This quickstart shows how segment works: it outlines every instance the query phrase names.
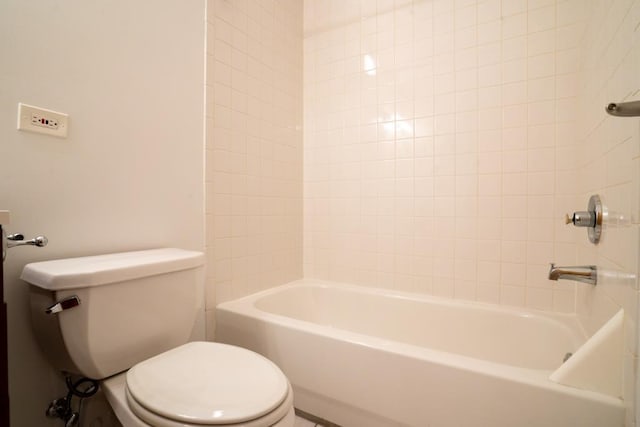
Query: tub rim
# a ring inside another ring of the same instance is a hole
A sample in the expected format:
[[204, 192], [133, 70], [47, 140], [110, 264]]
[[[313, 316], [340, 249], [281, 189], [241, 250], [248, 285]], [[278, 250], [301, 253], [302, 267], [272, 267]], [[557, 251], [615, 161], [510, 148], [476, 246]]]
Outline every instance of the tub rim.
[[294, 281], [232, 300], [217, 304], [215, 310], [217, 316], [225, 312], [246, 316], [259, 321], [269, 322], [282, 327], [328, 339], [345, 341], [351, 344], [382, 350], [394, 354], [435, 363], [462, 370], [495, 377], [553, 391], [566, 393], [607, 404], [624, 407], [622, 399], [596, 392], [572, 387], [552, 382], [548, 377], [556, 370], [523, 368], [415, 345], [332, 327], [269, 312], [257, 308], [255, 302], [265, 296], [296, 287], [314, 287], [337, 288], [370, 293], [394, 298], [420, 300], [448, 306], [467, 307], [492, 311], [497, 311], [529, 317], [537, 316], [558, 321], [564, 325], [573, 323], [575, 328], [587, 339], [586, 334], [574, 314], [552, 313], [539, 310], [516, 307], [505, 307], [483, 302], [460, 300], [452, 300], [445, 298], [383, 288], [371, 288], [359, 285], [315, 279], [299, 279]]

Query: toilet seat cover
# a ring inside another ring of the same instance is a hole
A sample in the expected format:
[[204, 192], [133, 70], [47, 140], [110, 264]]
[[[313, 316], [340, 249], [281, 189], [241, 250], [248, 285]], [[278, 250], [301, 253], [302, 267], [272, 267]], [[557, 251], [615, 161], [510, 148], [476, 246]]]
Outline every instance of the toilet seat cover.
[[272, 411], [282, 403], [288, 393], [288, 381], [278, 367], [269, 360], [258, 354], [242, 348], [212, 342], [192, 342], [168, 351], [138, 364], [127, 372], [126, 383], [131, 397], [148, 410], [162, 416], [176, 421], [196, 424], [225, 424], [238, 423], [260, 417]]

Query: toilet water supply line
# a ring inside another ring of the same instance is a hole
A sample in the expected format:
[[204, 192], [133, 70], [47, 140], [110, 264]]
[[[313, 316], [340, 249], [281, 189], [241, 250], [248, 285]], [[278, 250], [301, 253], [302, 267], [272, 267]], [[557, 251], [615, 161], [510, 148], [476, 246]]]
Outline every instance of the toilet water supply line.
[[[65, 423], [65, 427], [71, 427], [76, 425], [81, 426], [80, 421], [82, 409], [82, 403], [84, 399], [93, 396], [99, 389], [99, 383], [95, 380], [83, 377], [73, 382], [70, 375], [67, 375], [65, 380], [68, 391], [67, 395], [61, 398], [55, 399], [50, 403], [46, 411], [46, 416], [50, 418], [57, 418], [62, 419]], [[74, 396], [79, 397], [78, 410], [74, 412], [72, 406], [72, 400]]]

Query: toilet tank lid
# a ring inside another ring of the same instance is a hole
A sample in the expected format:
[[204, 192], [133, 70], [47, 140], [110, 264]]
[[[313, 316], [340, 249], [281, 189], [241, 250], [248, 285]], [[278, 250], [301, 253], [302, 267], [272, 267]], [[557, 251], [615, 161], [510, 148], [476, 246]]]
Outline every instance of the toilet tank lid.
[[194, 268], [204, 264], [204, 253], [173, 248], [157, 249], [64, 259], [54, 260], [27, 264], [24, 268], [20, 278], [25, 281], [42, 288], [55, 291], [60, 290], [96, 286]]

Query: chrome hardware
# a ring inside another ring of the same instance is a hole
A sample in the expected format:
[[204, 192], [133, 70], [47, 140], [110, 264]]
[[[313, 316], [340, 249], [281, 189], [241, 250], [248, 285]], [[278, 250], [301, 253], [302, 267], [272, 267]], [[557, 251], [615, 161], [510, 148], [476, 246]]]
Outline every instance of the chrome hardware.
[[75, 295], [69, 297], [57, 302], [46, 309], [45, 312], [47, 314], [53, 314], [58, 313], [65, 310], [73, 308], [80, 305], [80, 299]]
[[559, 280], [574, 280], [593, 285], [597, 285], [597, 265], [584, 266], [556, 267], [555, 263], [551, 263], [548, 278], [555, 281]]
[[596, 217], [595, 212], [589, 212], [579, 211], [574, 213], [571, 218], [567, 213], [564, 220], [566, 224], [572, 223], [578, 227], [594, 227], [596, 223]]
[[565, 223], [568, 224], [572, 223], [578, 227], [588, 227], [588, 237], [591, 243], [597, 244], [600, 239], [602, 230], [603, 214], [603, 209], [601, 201], [598, 195], [592, 195], [589, 200], [588, 205], [588, 211], [582, 211], [574, 212], [572, 216], [568, 214], [565, 215]]
[[[82, 400], [91, 397], [98, 391], [99, 387], [98, 381], [84, 377], [74, 382], [69, 375], [66, 375], [65, 381], [67, 386], [68, 392], [66, 396], [61, 398], [55, 399], [50, 403], [45, 413], [48, 418], [58, 418], [65, 422], [65, 427], [71, 427], [79, 425], [82, 408]], [[73, 410], [74, 405], [72, 401], [74, 397], [80, 398], [80, 402], [76, 405], [78, 411]]]
[[73, 412], [68, 418], [65, 423], [65, 427], [72, 427], [78, 424], [79, 418], [79, 413], [77, 412]]
[[614, 103], [609, 103], [605, 108], [606, 112], [612, 116], [623, 117], [631, 117], [640, 116], [640, 101], [630, 101], [632, 102]]
[[65, 422], [64, 427], [72, 427], [78, 424], [79, 418], [79, 412], [73, 412], [71, 409], [71, 399], [74, 395], [69, 395], [69, 396], [53, 400], [49, 405], [45, 413], [48, 418], [58, 418]]
[[67, 398], [63, 397], [63, 398], [54, 399], [49, 405], [45, 413], [48, 418], [62, 418], [66, 410], [67, 406]]
[[47, 245], [48, 241], [47, 237], [43, 236], [38, 236], [32, 239], [28, 240], [24, 240], [24, 234], [18, 233], [7, 235], [3, 227], [2, 232], [1, 241], [2, 251], [2, 260], [4, 261], [6, 258], [6, 250], [18, 246], [30, 246], [43, 247]]
[[48, 244], [48, 239], [44, 236], [36, 236], [38, 237], [28, 240], [11, 241], [12, 239], [7, 243], [7, 248], [12, 248], [12, 247], [29, 245], [32, 246], [43, 247]]

